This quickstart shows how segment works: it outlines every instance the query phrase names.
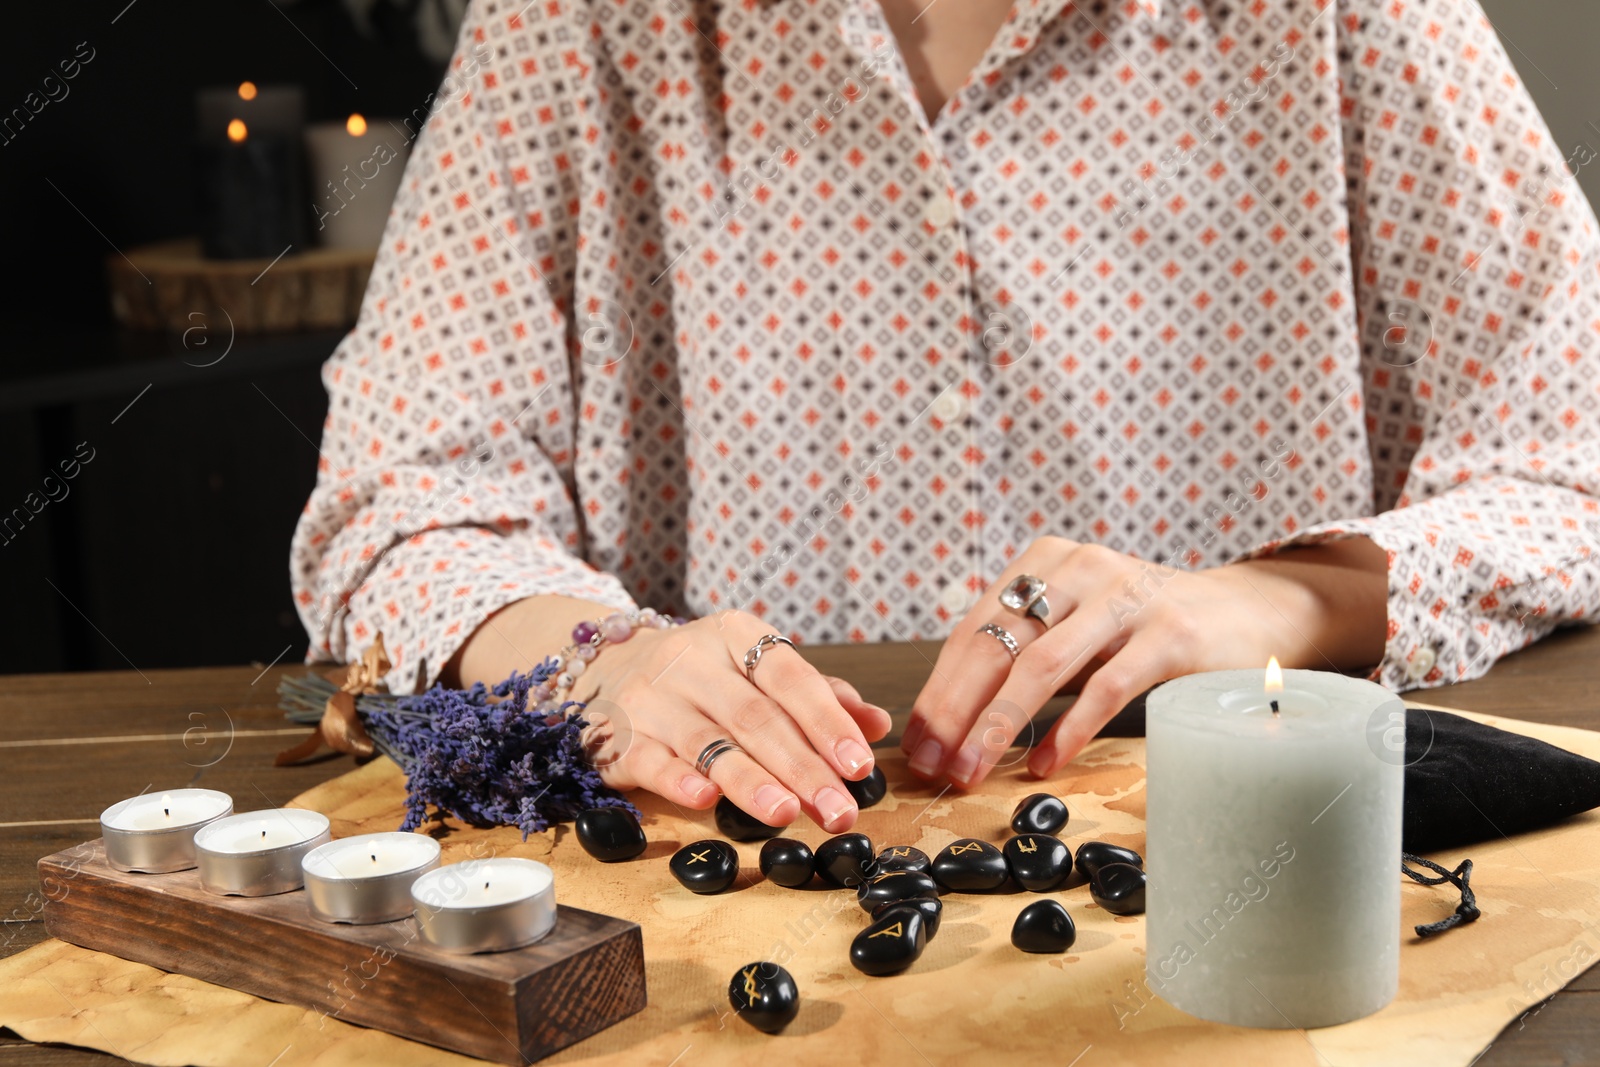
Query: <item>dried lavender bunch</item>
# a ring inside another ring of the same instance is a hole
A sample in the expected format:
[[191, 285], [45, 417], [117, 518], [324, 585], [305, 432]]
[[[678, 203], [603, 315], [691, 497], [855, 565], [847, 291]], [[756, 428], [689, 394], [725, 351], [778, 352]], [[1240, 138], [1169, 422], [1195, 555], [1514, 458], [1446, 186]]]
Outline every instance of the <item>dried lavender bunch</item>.
[[[577, 702], [564, 704], [561, 715], [546, 717], [528, 713], [528, 692], [554, 672], [554, 660], [546, 660], [527, 673], [514, 675], [490, 689], [479, 683], [465, 690], [436, 687], [415, 696], [360, 697], [356, 705], [366, 728], [379, 750], [394, 759], [407, 774], [407, 814], [400, 830], [414, 830], [428, 820], [430, 807], [476, 826], [515, 825], [527, 836], [573, 818], [588, 808], [620, 806], [638, 812], [626, 799], [605, 785], [585, 758], [580, 735], [586, 725]], [[304, 721], [316, 688], [299, 679], [283, 693], [290, 717]]]

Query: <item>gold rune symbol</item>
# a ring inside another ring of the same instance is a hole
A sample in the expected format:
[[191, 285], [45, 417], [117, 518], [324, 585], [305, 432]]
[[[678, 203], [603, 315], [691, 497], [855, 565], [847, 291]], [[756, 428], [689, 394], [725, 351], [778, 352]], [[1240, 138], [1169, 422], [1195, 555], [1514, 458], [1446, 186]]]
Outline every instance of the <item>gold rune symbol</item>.
[[1023, 853], [1033, 853], [1037, 851], [1037, 845], [1030, 839], [1023, 839], [1018, 846], [1018, 852]]
[[896, 937], [903, 936], [902, 923], [897, 921], [894, 925], [869, 935], [868, 939], [885, 936]]
[[696, 853], [691, 853], [691, 858], [686, 865], [691, 865], [696, 862], [708, 862], [706, 858], [708, 856], [710, 849]]
[[748, 996], [750, 1007], [757, 1004], [757, 990], [754, 976], [759, 965], [755, 965], [744, 971], [743, 975], [745, 980], [743, 992]]
[[905, 858], [909, 856], [908, 850], [904, 848], [894, 848], [890, 850], [890, 855], [899, 858]]
[[952, 845], [949, 850], [951, 856], [972, 852], [981, 852], [981, 843], [974, 841], [959, 845]]

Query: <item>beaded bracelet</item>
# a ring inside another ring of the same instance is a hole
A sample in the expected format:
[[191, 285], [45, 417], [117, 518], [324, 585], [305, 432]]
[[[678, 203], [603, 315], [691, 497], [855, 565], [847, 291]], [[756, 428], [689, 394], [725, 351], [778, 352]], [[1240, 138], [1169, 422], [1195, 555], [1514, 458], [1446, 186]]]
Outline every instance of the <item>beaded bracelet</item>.
[[639, 628], [667, 629], [680, 625], [686, 620], [647, 608], [635, 613], [615, 613], [598, 620], [580, 622], [572, 630], [572, 643], [551, 658], [554, 662], [554, 674], [530, 690], [531, 713], [544, 715], [559, 714], [566, 703], [567, 694], [604, 645], [626, 642]]

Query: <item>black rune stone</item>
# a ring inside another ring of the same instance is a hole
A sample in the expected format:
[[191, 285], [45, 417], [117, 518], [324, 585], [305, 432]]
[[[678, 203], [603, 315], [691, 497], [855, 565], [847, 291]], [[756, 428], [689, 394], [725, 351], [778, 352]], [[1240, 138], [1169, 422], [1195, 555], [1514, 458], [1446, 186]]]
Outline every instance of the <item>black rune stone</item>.
[[795, 981], [785, 968], [770, 962], [755, 962], [739, 969], [730, 981], [729, 1000], [736, 1013], [752, 1026], [766, 1033], [777, 1033], [796, 1017], [799, 1009], [799, 994]]
[[733, 846], [724, 841], [708, 839], [695, 842], [679, 850], [669, 861], [669, 869], [684, 887], [696, 893], [709, 894], [721, 892], [733, 883], [739, 873], [739, 856]]
[[1020, 911], [1014, 923], [1011, 935], [1012, 944], [1023, 951], [1034, 953], [1058, 953], [1066, 951], [1075, 942], [1075, 924], [1063, 906], [1057, 900], [1047, 899], [1033, 902]]
[[878, 905], [871, 913], [874, 919], [879, 919], [892, 910], [901, 909], [909, 909], [918, 911], [924, 920], [925, 940], [930, 941], [937, 935], [942, 915], [942, 900], [936, 897], [921, 897], [905, 900], [886, 902]]
[[883, 799], [887, 792], [887, 782], [882, 770], [875, 765], [865, 778], [858, 780], [844, 780], [843, 783], [860, 808], [864, 809], [874, 805]]
[[955, 841], [940, 850], [933, 859], [931, 873], [938, 884], [951, 891], [988, 891], [1000, 888], [1006, 882], [1008, 875], [1007, 863], [1000, 850], [988, 843], [976, 839], [964, 838]]
[[1086, 841], [1078, 847], [1076, 857], [1076, 869], [1088, 880], [1092, 880], [1096, 870], [1108, 863], [1123, 863], [1142, 868], [1142, 857], [1135, 851], [1101, 841]]
[[811, 881], [815, 872], [813, 851], [808, 846], [797, 840], [779, 837], [767, 841], [760, 850], [758, 862], [763, 876], [776, 884], [791, 888], [801, 888]]
[[1118, 915], [1136, 915], [1145, 912], [1146, 871], [1130, 864], [1112, 862], [1099, 867], [1090, 881], [1090, 889], [1093, 899], [1108, 911]]
[[938, 897], [938, 886], [928, 874], [908, 871], [892, 871], [878, 874], [860, 885], [857, 890], [858, 901], [864, 911], [873, 912], [878, 905], [888, 902], [924, 897]]
[[616, 862], [631, 859], [641, 854], [647, 846], [647, 839], [635, 815], [629, 810], [620, 807], [590, 808], [581, 813], [575, 821], [575, 829], [579, 842], [590, 855], [603, 862]]
[[877, 856], [877, 871], [884, 872], [898, 870], [905, 870], [928, 873], [932, 864], [929, 858], [922, 850], [909, 846], [891, 846], [880, 851]]
[[776, 836], [784, 829], [763, 823], [736, 806], [724, 796], [717, 803], [714, 814], [716, 825], [723, 834], [736, 841], [751, 841], [768, 839]]
[[1056, 834], [1067, 825], [1069, 815], [1067, 807], [1063, 801], [1051, 794], [1037, 793], [1025, 797], [1017, 806], [1013, 814], [1010, 825], [1014, 833], [1021, 834], [1037, 833], [1042, 834]]
[[816, 872], [835, 887], [856, 888], [875, 872], [873, 845], [868, 837], [861, 833], [846, 833], [829, 839], [818, 847], [815, 854]]
[[1073, 867], [1073, 855], [1067, 845], [1052, 835], [1044, 833], [1028, 833], [1011, 838], [1004, 845], [1003, 854], [1011, 876], [1021, 887], [1034, 892], [1047, 892], [1060, 888], [1070, 877]]
[[922, 953], [926, 944], [926, 933], [921, 912], [909, 907], [897, 906], [887, 910], [854, 939], [850, 951], [851, 963], [865, 974], [878, 976], [896, 973], [911, 965]]

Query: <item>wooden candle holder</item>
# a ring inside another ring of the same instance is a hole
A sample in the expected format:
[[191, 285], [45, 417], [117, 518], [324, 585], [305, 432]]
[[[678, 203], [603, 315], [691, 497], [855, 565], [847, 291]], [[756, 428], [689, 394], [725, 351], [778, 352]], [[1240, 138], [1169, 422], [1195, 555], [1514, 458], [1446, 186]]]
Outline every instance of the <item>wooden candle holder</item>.
[[60, 940], [277, 1001], [308, 1007], [339, 1019], [488, 1060], [515, 1065], [536, 1060], [577, 1042], [645, 1008], [646, 994], [642, 937], [638, 924], [570, 907], [559, 907], [556, 926], [544, 940], [522, 949], [478, 955], [452, 955], [425, 943], [413, 919], [363, 926], [323, 923], [311, 917], [304, 891], [254, 898], [217, 896], [202, 890], [195, 870], [153, 875], [118, 872], [107, 863], [102, 842], [97, 840], [39, 860], [46, 929]]

